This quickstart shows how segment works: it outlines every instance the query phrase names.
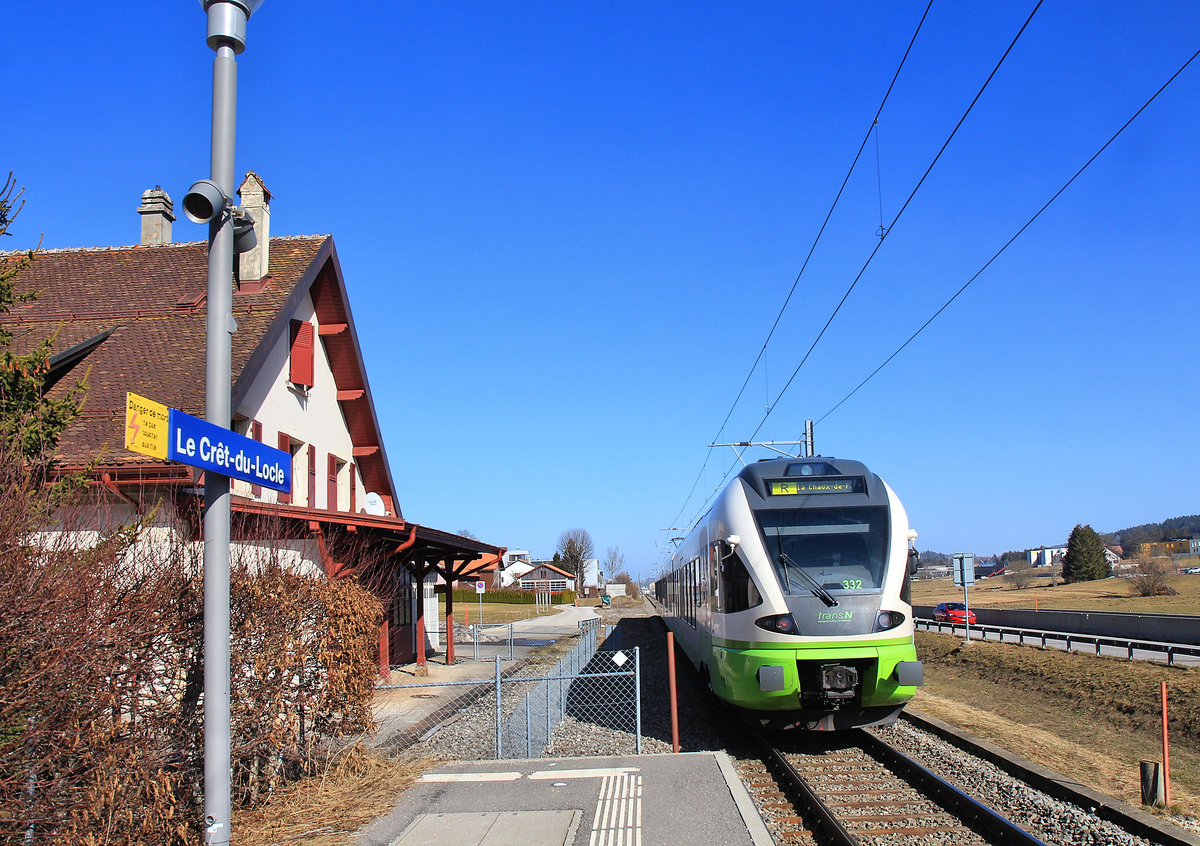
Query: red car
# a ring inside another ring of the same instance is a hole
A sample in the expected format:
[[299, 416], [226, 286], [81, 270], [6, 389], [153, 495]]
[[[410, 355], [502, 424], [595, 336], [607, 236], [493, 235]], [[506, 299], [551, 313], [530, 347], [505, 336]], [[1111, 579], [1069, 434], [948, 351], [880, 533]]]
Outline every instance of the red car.
[[933, 614], [934, 621], [961, 624], [965, 622], [971, 625], [976, 624], [976, 616], [974, 611], [969, 611], [963, 602], [947, 602], [936, 605]]

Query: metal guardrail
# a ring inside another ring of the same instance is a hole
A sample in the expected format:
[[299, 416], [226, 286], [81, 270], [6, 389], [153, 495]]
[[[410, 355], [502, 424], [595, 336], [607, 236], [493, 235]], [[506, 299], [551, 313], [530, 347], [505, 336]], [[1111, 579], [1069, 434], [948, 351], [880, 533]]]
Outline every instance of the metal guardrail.
[[[996, 634], [999, 642], [1015, 642], [1023, 646], [1028, 641], [1034, 641], [1045, 649], [1050, 642], [1064, 643], [1067, 652], [1072, 652], [1072, 645], [1091, 645], [1097, 656], [1102, 654], [1101, 650], [1104, 646], [1126, 649], [1128, 660], [1133, 660], [1135, 650], [1166, 655], [1167, 664], [1174, 666], [1176, 655], [1200, 656], [1200, 645], [1166, 642], [1133, 640], [1068, 632], [1059, 632], [984, 624], [974, 624], [969, 627], [971, 632], [979, 632], [985, 637], [988, 632]], [[942, 632], [945, 626], [952, 634], [968, 627], [959, 623], [944, 622], [923, 618], [918, 618], [913, 620], [915, 626], [930, 631]], [[1012, 637], [1013, 641], [1006, 641], [1006, 637]]]

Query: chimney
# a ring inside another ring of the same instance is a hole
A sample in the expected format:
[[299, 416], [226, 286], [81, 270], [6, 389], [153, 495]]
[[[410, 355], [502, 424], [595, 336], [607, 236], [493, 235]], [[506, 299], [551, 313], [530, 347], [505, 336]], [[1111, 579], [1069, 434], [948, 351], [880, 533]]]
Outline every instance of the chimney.
[[252, 249], [239, 255], [239, 279], [243, 282], [259, 281], [269, 275], [270, 212], [269, 207], [271, 195], [258, 175], [254, 171], [249, 171], [237, 193], [241, 199], [241, 208], [253, 218], [257, 245]]
[[157, 184], [154, 189], [147, 190], [142, 195], [142, 204], [137, 210], [141, 217], [141, 245], [160, 245], [172, 243], [172, 223], [175, 219], [173, 212], [173, 203], [169, 195]]

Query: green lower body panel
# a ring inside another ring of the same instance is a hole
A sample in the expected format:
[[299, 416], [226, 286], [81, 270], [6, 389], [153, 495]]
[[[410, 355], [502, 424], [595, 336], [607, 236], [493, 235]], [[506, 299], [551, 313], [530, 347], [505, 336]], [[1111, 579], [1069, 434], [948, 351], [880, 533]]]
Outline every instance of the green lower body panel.
[[[810, 646], [774, 645], [724, 645], [714, 642], [710, 670], [714, 692], [723, 699], [739, 707], [755, 711], [788, 711], [857, 710], [899, 708], [916, 693], [916, 685], [900, 685], [896, 665], [916, 661], [915, 647], [911, 638], [873, 642], [820, 644]], [[823, 681], [828, 677], [843, 679], [844, 689], [832, 689]]]

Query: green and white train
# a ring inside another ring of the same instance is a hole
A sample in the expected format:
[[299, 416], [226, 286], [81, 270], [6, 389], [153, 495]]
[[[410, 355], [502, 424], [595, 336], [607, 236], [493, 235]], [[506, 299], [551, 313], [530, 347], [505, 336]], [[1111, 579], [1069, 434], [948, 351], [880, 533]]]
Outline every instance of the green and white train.
[[918, 561], [906, 512], [893, 491], [860, 462], [816, 457], [769, 459], [744, 467], [679, 547], [652, 592], [675, 639], [721, 699], [752, 713], [765, 725], [828, 731], [892, 723], [923, 681], [923, 669], [915, 653], [910, 585]]

